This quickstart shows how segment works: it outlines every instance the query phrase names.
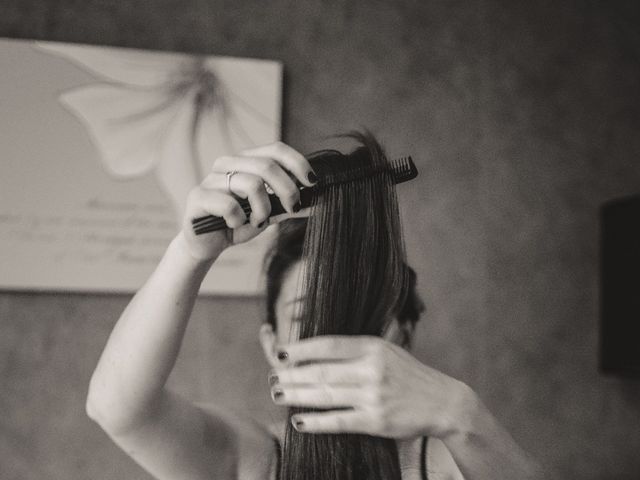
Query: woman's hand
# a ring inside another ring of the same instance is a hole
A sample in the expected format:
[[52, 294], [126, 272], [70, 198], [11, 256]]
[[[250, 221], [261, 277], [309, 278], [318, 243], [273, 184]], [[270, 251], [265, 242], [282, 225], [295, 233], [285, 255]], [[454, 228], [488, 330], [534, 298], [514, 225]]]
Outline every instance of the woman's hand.
[[325, 412], [297, 414], [291, 418], [297, 431], [313, 433], [362, 433], [377, 436], [401, 439], [427, 435], [442, 438], [457, 431], [457, 426], [474, 406], [475, 395], [465, 384], [423, 364], [402, 348], [381, 338], [372, 336], [320, 336], [283, 346], [280, 350], [282, 368], [275, 369], [270, 375], [271, 392], [274, 402], [279, 405], [333, 409]]
[[[246, 150], [235, 156], [223, 156], [214, 161], [211, 172], [201, 183], [190, 191], [183, 220], [182, 230], [179, 235], [191, 255], [198, 260], [206, 260], [215, 258], [228, 246], [248, 241], [264, 230], [266, 226], [292, 216], [303, 216], [307, 213], [300, 211], [298, 184], [309, 186], [314, 184], [316, 178], [311, 166], [302, 154], [282, 142], [277, 142], [268, 145]], [[199, 235], [195, 235], [191, 220], [204, 215], [212, 215], [223, 217], [229, 229]], [[269, 186], [278, 197], [288, 213], [269, 219], [271, 208], [265, 183]], [[248, 199], [251, 209], [249, 220], [238, 202], [239, 198]], [[227, 190], [227, 172], [236, 171], [231, 177]]]

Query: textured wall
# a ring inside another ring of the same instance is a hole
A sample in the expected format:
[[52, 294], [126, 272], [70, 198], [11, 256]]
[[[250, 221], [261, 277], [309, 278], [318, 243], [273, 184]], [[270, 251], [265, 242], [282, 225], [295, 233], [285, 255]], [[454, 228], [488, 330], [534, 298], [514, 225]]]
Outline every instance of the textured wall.
[[[285, 140], [305, 152], [320, 145], [318, 137], [364, 125], [378, 133], [392, 155], [413, 154], [422, 176], [400, 189], [410, 259], [419, 273], [420, 288], [429, 312], [418, 331], [416, 356], [472, 385], [527, 450], [560, 470], [569, 479], [638, 479], [640, 474], [640, 382], [603, 377], [597, 372], [598, 242], [597, 208], [601, 201], [640, 190], [640, 51], [620, 29], [640, 20], [635, 2], [413, 1], [277, 1], [5, 0], [0, 7], [0, 35], [5, 36], [280, 59], [285, 63]], [[83, 403], [89, 378], [108, 333], [129, 298], [124, 296], [6, 293], [0, 293], [0, 475], [3, 479], [148, 478], [84, 416]], [[198, 400], [211, 399], [266, 419], [278, 415], [269, 403], [256, 335], [261, 316], [260, 300], [204, 299], [197, 306], [172, 383]]]

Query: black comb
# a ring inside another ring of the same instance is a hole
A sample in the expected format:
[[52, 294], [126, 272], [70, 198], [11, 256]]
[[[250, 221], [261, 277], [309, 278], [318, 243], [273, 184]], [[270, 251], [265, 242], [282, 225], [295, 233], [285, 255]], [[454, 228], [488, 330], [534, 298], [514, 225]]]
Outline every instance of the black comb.
[[[408, 156], [394, 160], [380, 167], [358, 167], [346, 169], [321, 178], [317, 185], [300, 188], [300, 203], [302, 208], [311, 206], [315, 194], [321, 189], [331, 186], [372, 177], [386, 173], [390, 174], [393, 183], [398, 184], [417, 178], [418, 172], [412, 158]], [[222, 230], [227, 228], [224, 218], [212, 215], [207, 215], [192, 219], [193, 230], [196, 235]], [[287, 212], [275, 194], [270, 194], [269, 199], [271, 206], [270, 217]], [[249, 201], [245, 199], [238, 199], [240, 206], [248, 217], [251, 212]]]

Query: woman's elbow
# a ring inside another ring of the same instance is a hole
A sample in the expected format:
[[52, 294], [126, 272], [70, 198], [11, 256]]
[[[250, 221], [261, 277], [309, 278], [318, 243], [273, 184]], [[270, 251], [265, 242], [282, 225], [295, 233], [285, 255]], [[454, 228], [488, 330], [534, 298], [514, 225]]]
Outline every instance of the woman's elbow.
[[85, 411], [87, 416], [96, 423], [107, 433], [111, 435], [119, 435], [132, 430], [140, 422], [139, 418], [139, 414], [130, 409], [125, 408], [123, 402], [119, 401], [111, 396], [99, 390], [94, 385], [90, 385], [85, 404]]
[[105, 430], [110, 430], [115, 422], [116, 413], [113, 408], [108, 408], [106, 404], [107, 402], [105, 396], [97, 392], [93, 385], [91, 385], [88, 392], [85, 403], [85, 411], [87, 416]]

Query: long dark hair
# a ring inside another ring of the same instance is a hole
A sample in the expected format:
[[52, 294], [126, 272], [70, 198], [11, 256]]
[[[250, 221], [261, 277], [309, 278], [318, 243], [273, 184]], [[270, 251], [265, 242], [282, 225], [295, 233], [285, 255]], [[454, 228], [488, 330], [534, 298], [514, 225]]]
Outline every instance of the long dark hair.
[[[302, 273], [302, 288], [305, 299], [301, 314], [300, 338], [331, 334], [354, 335], [383, 335], [390, 319], [395, 316], [401, 323], [414, 325], [422, 309], [415, 293], [415, 274], [406, 264], [400, 221], [394, 187], [388, 174], [380, 174], [360, 181], [328, 186], [316, 197], [309, 219], [292, 219], [282, 223], [277, 241], [267, 263], [267, 320], [276, 328], [275, 304], [284, 274], [293, 263], [302, 257], [305, 261]], [[331, 480], [400, 480], [401, 476], [396, 442], [392, 439], [355, 434], [299, 434], [288, 421], [280, 473], [281, 480], [309, 480], [321, 478]], [[348, 162], [364, 168], [373, 168], [387, 162], [382, 148], [370, 134], [349, 134], [361, 145], [348, 155], [333, 151], [323, 151], [309, 156], [319, 177], [320, 186]], [[289, 421], [294, 414], [310, 409], [290, 408]]]

